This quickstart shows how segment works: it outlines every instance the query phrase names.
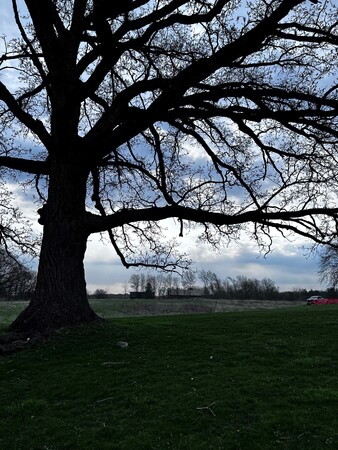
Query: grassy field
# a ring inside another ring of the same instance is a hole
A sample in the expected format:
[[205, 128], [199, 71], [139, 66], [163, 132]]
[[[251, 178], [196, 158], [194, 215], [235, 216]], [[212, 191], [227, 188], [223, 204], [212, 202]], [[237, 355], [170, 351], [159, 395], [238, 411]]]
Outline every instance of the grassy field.
[[266, 309], [304, 305], [306, 301], [291, 301], [245, 300], [211, 299], [199, 298], [186, 299], [126, 299], [103, 299], [91, 300], [92, 307], [103, 317], [107, 318], [133, 316], [165, 315], [174, 314], [208, 313], [215, 312], [244, 311], [262, 309]]
[[[294, 308], [208, 314], [148, 317], [122, 317], [108, 320], [104, 325], [60, 331], [48, 342], [0, 359], [0, 448], [8, 450], [22, 449], [94, 449], [176, 449], [338, 449], [338, 306], [332, 305], [317, 307], [298, 306]], [[9, 305], [0, 306], [1, 327], [5, 326], [23, 305]], [[96, 307], [109, 315], [106, 302]], [[116, 345], [119, 340], [129, 342], [126, 349]]]
[[[190, 298], [192, 299], [91, 299], [90, 302], [95, 311], [103, 318], [111, 318], [141, 316], [201, 313], [241, 311], [264, 309], [273, 309], [294, 306], [304, 305], [306, 301], [286, 301], [248, 300], [202, 299]], [[6, 326], [13, 321], [28, 303], [23, 301], [15, 301], [13, 302], [0, 302], [0, 328]]]

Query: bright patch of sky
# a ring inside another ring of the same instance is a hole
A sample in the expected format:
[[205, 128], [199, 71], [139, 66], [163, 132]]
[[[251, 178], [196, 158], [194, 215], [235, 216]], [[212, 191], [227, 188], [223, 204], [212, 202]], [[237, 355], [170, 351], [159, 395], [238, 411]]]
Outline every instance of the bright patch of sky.
[[[308, 290], [326, 288], [320, 285], [317, 274], [318, 267], [316, 259], [312, 254], [308, 258], [300, 247], [300, 242], [290, 243], [277, 238], [273, 247], [273, 251], [265, 257], [259, 254], [257, 247], [249, 241], [244, 233], [239, 244], [233, 243], [218, 252], [213, 251], [207, 245], [196, 240], [194, 235], [188, 235], [182, 238], [180, 250], [187, 251], [195, 263], [193, 268], [197, 270], [209, 270], [215, 273], [223, 280], [229, 277], [233, 278], [239, 275], [260, 279], [271, 278], [282, 291], [304, 288]], [[92, 235], [89, 239], [85, 261], [85, 267], [88, 290], [93, 292], [96, 288], [105, 289], [110, 292], [115, 293], [123, 292], [124, 285], [135, 271], [131, 269], [125, 269], [115, 255], [111, 246], [102, 244], [99, 235]]]

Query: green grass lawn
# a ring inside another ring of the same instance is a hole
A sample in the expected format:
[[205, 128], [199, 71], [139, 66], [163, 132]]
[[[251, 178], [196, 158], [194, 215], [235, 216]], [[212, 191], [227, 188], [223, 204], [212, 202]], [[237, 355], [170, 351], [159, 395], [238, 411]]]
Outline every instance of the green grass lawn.
[[[26, 449], [129, 449], [251, 449], [338, 449], [338, 306], [308, 307], [304, 306], [278, 310], [171, 316], [122, 318], [110, 319], [103, 325], [59, 332], [48, 342], [0, 359], [0, 448], [5, 450]], [[115, 343], [120, 340], [128, 341], [128, 348], [120, 348]]]

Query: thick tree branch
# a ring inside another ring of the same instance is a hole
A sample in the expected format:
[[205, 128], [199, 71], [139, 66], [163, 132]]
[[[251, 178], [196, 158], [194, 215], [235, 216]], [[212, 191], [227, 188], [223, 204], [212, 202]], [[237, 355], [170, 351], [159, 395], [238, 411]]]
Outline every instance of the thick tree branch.
[[[310, 27], [293, 22], [291, 23], [284, 23], [279, 25], [276, 34], [277, 37], [285, 39], [290, 39], [291, 41], [306, 42], [313, 42], [322, 43], [326, 42], [334, 45], [338, 45], [338, 36], [332, 33], [332, 29], [333, 29], [337, 26], [337, 22], [331, 26], [331, 30], [327, 30], [316, 27]], [[294, 32], [286, 32], [291, 30]], [[287, 30], [285, 31], [278, 31], [280, 30]], [[300, 32], [301, 34], [297, 33]]]
[[274, 34], [277, 24], [281, 20], [295, 7], [305, 1], [303, 0], [284, 0], [271, 14], [261, 21], [253, 28], [233, 41], [222, 47], [215, 53], [190, 64], [187, 68], [183, 69], [172, 81], [168, 90], [162, 93], [152, 106], [152, 110], [158, 108], [160, 103], [169, 103], [170, 106], [174, 105], [176, 102], [188, 88], [195, 85], [205, 79], [217, 70], [223, 67], [229, 66], [239, 58], [251, 54], [260, 49], [265, 39]]
[[49, 175], [49, 166], [47, 161], [37, 161], [19, 158], [10, 157], [6, 156], [0, 156], [0, 167], [4, 167], [28, 173], [39, 175]]
[[61, 25], [58, 20], [57, 28], [54, 22], [55, 18], [53, 1], [49, 0], [44, 0], [42, 3], [35, 0], [25, 0], [26, 5], [31, 17], [41, 45], [45, 60], [49, 69], [53, 69], [60, 59], [55, 57], [59, 55], [59, 47], [57, 43], [57, 34], [56, 27], [59, 31]]
[[0, 99], [6, 104], [8, 108], [11, 112], [17, 119], [34, 133], [36, 134], [46, 148], [50, 148], [50, 136], [43, 124], [40, 120], [34, 118], [29, 114], [22, 109], [17, 101], [4, 84], [0, 81]]
[[[114, 114], [106, 114], [88, 136], [89, 141], [96, 135], [100, 128], [104, 127], [106, 136], [104, 143], [108, 150], [113, 145], [119, 146], [122, 142], [132, 138], [157, 121], [165, 120], [165, 112], [185, 102], [184, 93], [192, 86], [196, 86], [217, 70], [223, 67], [229, 66], [239, 58], [244, 57], [260, 49], [264, 41], [273, 34], [279, 21], [285, 17], [290, 11], [305, 0], [284, 0], [273, 12], [253, 28], [232, 42], [224, 46], [212, 55], [193, 62], [168, 81], [154, 81], [161, 86], [162, 91], [145, 112], [139, 109], [139, 114], [132, 114], [131, 119], [118, 126], [112, 131], [117, 112], [121, 115], [121, 106], [114, 101], [111, 108]], [[127, 103], [124, 104], [123, 110], [130, 116], [131, 110], [127, 109]], [[145, 42], [149, 39], [152, 33], [145, 38], [146, 31], [141, 39]], [[85, 92], [89, 95], [88, 88], [91, 81], [87, 80]], [[103, 74], [97, 78], [94, 87], [98, 84]], [[107, 65], [105, 72], [109, 70]]]
[[30, 40], [27, 35], [25, 30], [21, 22], [19, 15], [17, 4], [17, 0], [12, 0], [14, 15], [16, 23], [20, 31], [22, 37], [28, 48], [30, 52], [27, 56], [32, 60], [36, 68], [37, 68], [42, 79], [44, 82], [46, 79], [46, 74], [41, 63], [39, 59], [39, 57], [43, 56], [42, 54], [38, 54], [34, 48]]
[[[249, 222], [264, 224], [277, 228], [282, 227], [281, 222], [296, 222], [303, 218], [308, 216], [321, 215], [330, 217], [336, 219], [338, 218], [338, 208], [313, 208], [291, 211], [284, 211], [268, 212], [260, 210], [251, 210], [239, 214], [231, 215], [199, 209], [195, 209], [177, 205], [169, 205], [171, 206], [147, 208], [136, 210], [124, 209], [112, 215], [108, 215], [102, 217], [87, 213], [86, 226], [93, 232], [101, 232], [110, 229], [137, 222], [158, 221], [164, 220], [170, 218], [177, 218], [202, 224], [212, 224], [218, 226], [225, 226], [248, 223]], [[298, 232], [296, 227], [294, 231]], [[288, 228], [287, 224], [284, 228]]]

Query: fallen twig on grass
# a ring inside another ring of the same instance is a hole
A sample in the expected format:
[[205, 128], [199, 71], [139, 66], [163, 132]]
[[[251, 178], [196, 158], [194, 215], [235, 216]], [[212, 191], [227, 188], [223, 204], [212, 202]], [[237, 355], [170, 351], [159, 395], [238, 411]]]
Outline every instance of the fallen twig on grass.
[[106, 398], [97, 400], [96, 402], [99, 403], [114, 399], [114, 397], [108, 397]]
[[106, 361], [108, 362], [103, 362], [102, 365], [117, 365], [126, 364], [126, 362], [124, 361], [118, 362], [120, 361], [115, 362], [111, 361]]
[[200, 410], [208, 410], [214, 417], [216, 416], [212, 409], [210, 408], [214, 405], [215, 405], [216, 402], [212, 402], [210, 405], [202, 407], [198, 407], [195, 409]]

